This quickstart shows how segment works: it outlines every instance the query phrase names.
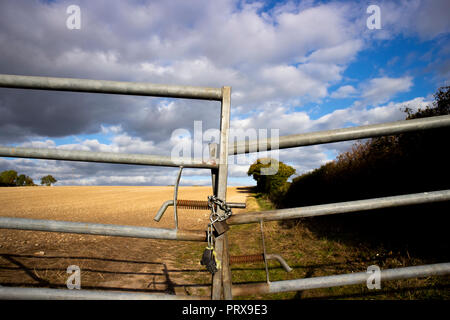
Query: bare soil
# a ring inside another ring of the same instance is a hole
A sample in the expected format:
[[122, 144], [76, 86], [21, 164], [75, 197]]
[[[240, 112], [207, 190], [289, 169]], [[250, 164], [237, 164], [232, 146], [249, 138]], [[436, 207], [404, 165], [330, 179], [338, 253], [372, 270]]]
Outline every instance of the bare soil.
[[[66, 271], [69, 265], [78, 265], [81, 270], [81, 285], [82, 289], [111, 290], [196, 295], [209, 296], [211, 275], [199, 263], [204, 244], [192, 242], [72, 234], [0, 229], [0, 285], [55, 288], [65, 288], [69, 275]], [[169, 228], [174, 227], [173, 208], [169, 207], [161, 221], [156, 223], [153, 218], [162, 203], [173, 198], [173, 187], [84, 187], [32, 187], [0, 188], [0, 216], [141, 226]], [[195, 210], [179, 209], [179, 229], [205, 230], [208, 222], [209, 212], [205, 210]], [[206, 200], [211, 193], [211, 187], [180, 187], [178, 199]], [[249, 191], [245, 188], [229, 187], [227, 193], [227, 202], [245, 202]]]

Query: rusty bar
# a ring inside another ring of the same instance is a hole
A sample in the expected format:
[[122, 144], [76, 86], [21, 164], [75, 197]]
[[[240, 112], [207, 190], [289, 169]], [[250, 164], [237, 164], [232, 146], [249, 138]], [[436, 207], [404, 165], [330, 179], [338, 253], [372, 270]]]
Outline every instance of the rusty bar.
[[247, 263], [260, 262], [264, 261], [264, 254], [262, 253], [260, 254], [246, 255], [234, 256], [230, 256], [229, 263], [231, 265], [236, 264]]
[[177, 206], [180, 208], [186, 209], [197, 210], [209, 210], [208, 203], [208, 201], [202, 200], [185, 200], [179, 199], [177, 202]]
[[[179, 199], [177, 202], [177, 206], [180, 208], [189, 209], [206, 210], [210, 210], [209, 209], [208, 201], [202, 200], [185, 200]], [[244, 203], [232, 202], [226, 202], [227, 205], [231, 208], [246, 208], [246, 204]]]
[[245, 255], [235, 256], [230, 256], [229, 263], [230, 265], [237, 264], [247, 263], [262, 262], [264, 261], [264, 257], [268, 260], [277, 260], [286, 272], [290, 272], [293, 270], [281, 256], [277, 254], [268, 254], [264, 255], [264, 253], [260, 253], [262, 254]]
[[[197, 210], [209, 210], [208, 201], [200, 200], [185, 200], [177, 199], [177, 207], [179, 208]], [[158, 222], [160, 221], [163, 215], [169, 206], [173, 206], [174, 200], [166, 200], [162, 205], [155, 216], [154, 220]], [[246, 208], [246, 203], [229, 202], [225, 203], [231, 208]]]

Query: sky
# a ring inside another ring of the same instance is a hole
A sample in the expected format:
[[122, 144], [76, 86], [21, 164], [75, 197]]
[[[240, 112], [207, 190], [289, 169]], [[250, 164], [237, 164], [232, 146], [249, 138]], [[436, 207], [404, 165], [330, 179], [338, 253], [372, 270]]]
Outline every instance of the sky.
[[[233, 130], [284, 135], [403, 120], [405, 106], [415, 110], [430, 105], [437, 88], [449, 85], [450, 67], [450, 0], [374, 1], [265, 1], [183, 0], [161, 1], [132, 0], [58, 1], [17, 0], [0, 2], [0, 73], [5, 74], [127, 81], [214, 87], [231, 86], [231, 126]], [[8, 146], [151, 154], [169, 156], [180, 144], [194, 141], [194, 125], [201, 126], [203, 149], [207, 151], [208, 133], [219, 127], [220, 102], [177, 99], [0, 88], [0, 145]], [[30, 176], [39, 183], [41, 177], [50, 173], [58, 180], [57, 185], [174, 185], [178, 169], [171, 168], [11, 158], [0, 158], [0, 171], [11, 169]], [[354, 141], [281, 150], [270, 155], [294, 167], [299, 175], [319, 167], [350, 148]], [[250, 164], [262, 154], [252, 154], [241, 158], [229, 157], [229, 185], [255, 185], [254, 181], [246, 173]], [[181, 185], [209, 185], [211, 181], [209, 169], [184, 169]], [[73, 11], [66, 12], [72, 4], [80, 9], [79, 28], [75, 28]], [[374, 11], [367, 9], [372, 5], [378, 5], [380, 28], [373, 28]]]

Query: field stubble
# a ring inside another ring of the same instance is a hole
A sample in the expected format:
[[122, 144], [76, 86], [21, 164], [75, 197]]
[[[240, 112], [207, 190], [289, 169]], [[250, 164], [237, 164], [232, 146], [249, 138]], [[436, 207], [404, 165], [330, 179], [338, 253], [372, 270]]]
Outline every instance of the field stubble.
[[[199, 262], [204, 244], [195, 242], [142, 239], [46, 232], [0, 229], [0, 285], [33, 287], [66, 288], [67, 275], [66, 268], [70, 265], [78, 265], [81, 270], [81, 288], [88, 289], [115, 290], [145, 292], [162, 292], [174, 294], [199, 294], [208, 295], [210, 276]], [[0, 216], [24, 218], [43, 219], [168, 228], [174, 228], [173, 207], [169, 207], [160, 222], [155, 222], [153, 218], [162, 203], [173, 198], [173, 187], [81, 187], [72, 186], [68, 187], [34, 187], [0, 188]], [[179, 229], [205, 230], [208, 222], [209, 211], [179, 209]], [[206, 200], [211, 193], [211, 187], [180, 187], [178, 199]], [[227, 200], [233, 202], [245, 202], [247, 193], [232, 187], [228, 189]], [[190, 280], [194, 274], [198, 284]]]

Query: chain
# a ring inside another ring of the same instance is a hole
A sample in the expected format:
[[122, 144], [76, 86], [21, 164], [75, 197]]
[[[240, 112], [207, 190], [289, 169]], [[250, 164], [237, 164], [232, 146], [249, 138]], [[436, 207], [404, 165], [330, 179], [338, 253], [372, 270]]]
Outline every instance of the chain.
[[[210, 222], [207, 228], [207, 243], [208, 245], [206, 249], [212, 251], [213, 258], [215, 262], [217, 270], [221, 269], [221, 264], [219, 258], [218, 260], [216, 254], [215, 249], [215, 239], [213, 231], [214, 223], [228, 219], [232, 213], [230, 207], [222, 200], [214, 196], [208, 196], [208, 206], [211, 211], [210, 218]], [[223, 211], [220, 214], [217, 212], [217, 208], [219, 208]]]
[[[213, 224], [218, 221], [223, 221], [229, 218], [232, 214], [231, 208], [222, 200], [213, 195], [212, 196], [208, 196], [208, 207], [209, 207], [211, 211], [210, 220], [211, 224]], [[217, 207], [221, 209], [224, 212], [220, 214], [216, 211]]]
[[[213, 227], [214, 223], [228, 219], [232, 213], [231, 208], [222, 200], [213, 195], [208, 197], [208, 206], [211, 211], [210, 218], [210, 222], [207, 228], [207, 239], [208, 247], [214, 248], [214, 240]], [[222, 208], [223, 213], [219, 214], [216, 210], [218, 206], [221, 210]]]

